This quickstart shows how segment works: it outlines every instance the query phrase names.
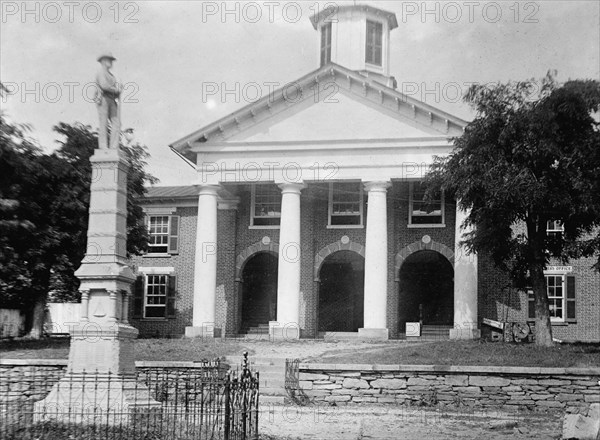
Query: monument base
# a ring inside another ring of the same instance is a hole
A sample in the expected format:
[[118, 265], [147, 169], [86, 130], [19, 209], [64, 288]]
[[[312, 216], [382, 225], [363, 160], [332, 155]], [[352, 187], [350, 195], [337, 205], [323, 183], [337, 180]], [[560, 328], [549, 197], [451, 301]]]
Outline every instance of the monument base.
[[385, 328], [376, 329], [374, 328], [358, 328], [359, 338], [366, 339], [385, 340], [389, 340], [389, 329]]
[[185, 338], [208, 338], [210, 339], [215, 338], [221, 338], [221, 329], [215, 328], [212, 326], [186, 326], [185, 329]]
[[481, 339], [481, 330], [474, 328], [463, 328], [465, 329], [458, 328], [450, 329], [449, 334], [450, 339], [455, 340], [466, 340]]
[[135, 425], [142, 426], [160, 426], [162, 414], [161, 404], [152, 398], [148, 389], [143, 383], [137, 382], [134, 375], [103, 374], [87, 373], [67, 373], [67, 375], [54, 385], [48, 396], [44, 399], [34, 403], [34, 422], [41, 422], [54, 421], [62, 423], [68, 423], [119, 426]]

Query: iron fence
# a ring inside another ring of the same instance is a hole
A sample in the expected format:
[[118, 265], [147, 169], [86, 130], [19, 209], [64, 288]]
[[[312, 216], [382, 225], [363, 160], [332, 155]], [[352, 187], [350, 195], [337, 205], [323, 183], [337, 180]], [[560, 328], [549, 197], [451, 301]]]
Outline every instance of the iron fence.
[[74, 373], [68, 372], [60, 379], [50, 377], [43, 369], [18, 373], [6, 372], [0, 378], [0, 440], [56, 440], [60, 439], [115, 440], [253, 440], [258, 438], [258, 401], [259, 385], [258, 374], [249, 370], [246, 353], [243, 364], [234, 371], [224, 369], [217, 362], [207, 368], [151, 368], [138, 370], [135, 374], [123, 375], [95, 372]]

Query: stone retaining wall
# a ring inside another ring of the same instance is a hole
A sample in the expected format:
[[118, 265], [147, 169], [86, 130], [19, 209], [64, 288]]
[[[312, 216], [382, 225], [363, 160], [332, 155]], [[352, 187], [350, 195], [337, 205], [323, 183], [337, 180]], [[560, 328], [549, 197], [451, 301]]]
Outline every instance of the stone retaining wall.
[[[54, 360], [44, 359], [40, 360], [18, 359], [0, 359], [0, 404], [15, 401], [36, 401], [44, 399], [52, 388], [65, 374], [67, 370], [67, 360]], [[161, 375], [161, 371], [167, 370], [171, 372], [169, 376], [172, 382], [177, 380], [177, 370], [184, 371], [184, 369], [203, 369], [207, 368], [193, 362], [136, 361], [136, 368], [139, 372], [146, 373], [148, 381], [157, 381], [164, 379]], [[220, 370], [227, 369], [227, 365], [221, 364]], [[89, 371], [90, 375], [94, 376], [94, 371]], [[210, 367], [211, 371], [215, 369]]]
[[360, 365], [300, 364], [300, 386], [312, 401], [334, 403], [338, 405], [368, 403], [420, 406], [448, 405], [455, 406], [479, 406], [493, 408], [542, 410], [559, 409], [586, 414], [591, 403], [600, 402], [600, 368], [547, 368], [463, 366]]

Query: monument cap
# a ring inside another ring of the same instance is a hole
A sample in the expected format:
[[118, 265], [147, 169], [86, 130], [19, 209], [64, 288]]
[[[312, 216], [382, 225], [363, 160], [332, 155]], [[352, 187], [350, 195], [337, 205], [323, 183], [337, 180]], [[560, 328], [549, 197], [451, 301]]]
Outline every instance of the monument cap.
[[116, 59], [112, 54], [112, 52], [108, 51], [106, 52], [102, 52], [98, 58], [97, 59], [98, 63], [99, 62], [104, 58], [107, 58], [112, 60], [116, 60]]

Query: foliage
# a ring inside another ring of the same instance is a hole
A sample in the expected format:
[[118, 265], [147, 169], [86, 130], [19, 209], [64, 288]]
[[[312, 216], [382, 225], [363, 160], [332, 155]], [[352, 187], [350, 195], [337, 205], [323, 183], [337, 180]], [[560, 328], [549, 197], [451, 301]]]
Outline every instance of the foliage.
[[[26, 137], [27, 128], [10, 123], [0, 114], [0, 226], [2, 230], [0, 237], [0, 306], [30, 309], [34, 303], [52, 291], [52, 300], [68, 300], [77, 298], [78, 281], [74, 274], [84, 256], [86, 248], [89, 199], [92, 174], [90, 159], [97, 144], [97, 135], [88, 125], [60, 123], [53, 129], [64, 137], [60, 147], [51, 154], [45, 154]], [[128, 254], [140, 254], [147, 245], [147, 234], [144, 226], [142, 210], [137, 201], [144, 193], [144, 186], [157, 180], [144, 171], [148, 154], [144, 146], [136, 144], [121, 146], [131, 163], [128, 182], [127, 248]]]
[[[546, 324], [550, 332], [548, 305], [543, 269], [553, 256], [565, 262], [570, 258], [596, 255], [600, 263], [600, 196], [600, 134], [597, 114], [600, 101], [600, 82], [589, 80], [576, 80], [559, 85], [550, 71], [538, 87], [534, 80], [492, 85], [473, 85], [464, 98], [477, 112], [476, 118], [467, 126], [462, 136], [454, 139], [455, 149], [448, 157], [436, 159], [428, 178], [431, 187], [455, 196], [461, 208], [470, 211], [464, 225], [476, 227], [465, 237], [464, 244], [471, 251], [490, 254], [498, 266], [510, 273], [517, 286], [533, 286], [536, 303], [536, 325], [542, 344], [549, 344], [540, 332]], [[546, 229], [549, 220], [560, 221], [564, 227], [564, 234], [548, 235]]]

